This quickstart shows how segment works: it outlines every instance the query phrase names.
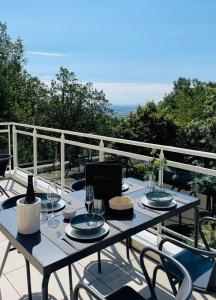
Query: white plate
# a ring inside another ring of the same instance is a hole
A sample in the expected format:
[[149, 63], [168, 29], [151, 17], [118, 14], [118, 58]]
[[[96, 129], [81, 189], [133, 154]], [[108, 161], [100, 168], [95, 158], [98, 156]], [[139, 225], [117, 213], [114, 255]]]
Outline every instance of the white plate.
[[152, 203], [152, 201], [149, 201], [146, 197], [142, 197], [141, 199], [141, 203], [145, 206], [151, 208], [160, 210], [160, 209], [164, 210], [166, 209], [170, 209], [176, 206], [177, 204], [177, 202], [173, 199], [169, 204], [163, 205], [157, 203], [157, 201], [154, 202], [156, 203]]
[[66, 234], [73, 239], [79, 240], [88, 241], [94, 240], [102, 237], [106, 235], [109, 231], [109, 225], [106, 223], [104, 223], [104, 225], [98, 229], [92, 232], [88, 232], [74, 229], [70, 224], [67, 225], [65, 229]]

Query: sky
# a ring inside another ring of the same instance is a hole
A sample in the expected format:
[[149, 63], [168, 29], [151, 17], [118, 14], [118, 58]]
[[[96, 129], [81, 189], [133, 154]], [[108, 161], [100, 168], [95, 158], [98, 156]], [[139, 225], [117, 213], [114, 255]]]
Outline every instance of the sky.
[[52, 0], [0, 0], [0, 22], [7, 22], [8, 32], [13, 40], [19, 36], [23, 41], [27, 63], [26, 67], [29, 72], [47, 83], [54, 78], [60, 67], [64, 66], [75, 73], [80, 82], [92, 82], [96, 88], [103, 89], [107, 97], [114, 104], [129, 104], [133, 105], [142, 104], [149, 100], [161, 101], [163, 96], [171, 91], [173, 81], [182, 76], [189, 78], [197, 78], [204, 81], [216, 81], [216, 16], [216, 0], [89, 0], [64, 0], [58, 1]]

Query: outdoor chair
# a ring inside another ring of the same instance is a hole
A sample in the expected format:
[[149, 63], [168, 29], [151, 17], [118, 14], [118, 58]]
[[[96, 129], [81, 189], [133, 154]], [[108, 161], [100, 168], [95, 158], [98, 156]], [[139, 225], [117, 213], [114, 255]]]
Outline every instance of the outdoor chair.
[[69, 161], [65, 169], [65, 177], [67, 177], [69, 172], [70, 171], [74, 168], [77, 168], [77, 173], [72, 174], [72, 178], [73, 177], [79, 180], [80, 178], [81, 180], [84, 176], [84, 174], [85, 173], [81, 172], [81, 167], [85, 165], [86, 163], [90, 161], [90, 160], [89, 156], [86, 157], [82, 151], [77, 147], [71, 147], [66, 149], [67, 157]]
[[[170, 277], [169, 270], [166, 266], [171, 263], [176, 267], [182, 275], [183, 280], [178, 292], [175, 296], [175, 299], [182, 300], [189, 300], [192, 293], [192, 281], [190, 276], [185, 268], [178, 262], [174, 259], [158, 250], [158, 249], [147, 247], [142, 250], [140, 257], [140, 264], [146, 281], [150, 290], [151, 295], [151, 299], [158, 299], [156, 295], [154, 287], [148, 273], [145, 265], [144, 258], [148, 257], [152, 253], [157, 255], [161, 258], [161, 263], [166, 271], [168, 278]], [[131, 299], [141, 300], [146, 299], [142, 296], [132, 288], [128, 286], [124, 286], [117, 290], [106, 296], [101, 295], [96, 291], [92, 289], [90, 285], [87, 285], [83, 283], [76, 284], [74, 291], [74, 300], [79, 300], [79, 292], [82, 288], [86, 291], [90, 299], [92, 297], [98, 300], [118, 300], [122, 299], [127, 300], [133, 300]]]
[[79, 181], [75, 181], [73, 184], [72, 182], [71, 189], [72, 191], [76, 191], [83, 190], [85, 187], [85, 180], [77, 180]]
[[[0, 158], [0, 179], [3, 180], [5, 176], [5, 171], [6, 173], [7, 168], [12, 156], [8, 154], [4, 154], [6, 155], [1, 155]], [[0, 185], [0, 192], [3, 196], [4, 193], [9, 199], [9, 196], [5, 189]]]
[[[206, 246], [207, 250], [198, 249], [185, 244], [182, 242], [169, 238], [165, 238], [161, 241], [158, 248], [162, 251], [165, 243], [170, 243], [183, 249], [173, 257], [186, 268], [192, 279], [194, 291], [205, 294], [210, 294], [216, 292], [216, 252], [211, 251], [205, 238], [203, 233], [201, 233], [201, 237], [204, 237], [204, 243]], [[183, 279], [182, 275], [175, 267], [171, 262], [169, 268], [171, 276], [170, 279], [174, 294], [176, 294], [176, 284], [181, 284]], [[154, 270], [153, 281], [153, 287], [155, 283], [158, 270], [164, 270], [163, 264], [159, 264]], [[201, 219], [199, 224], [201, 228], [203, 220]], [[216, 219], [214, 219], [214, 220], [216, 224]]]

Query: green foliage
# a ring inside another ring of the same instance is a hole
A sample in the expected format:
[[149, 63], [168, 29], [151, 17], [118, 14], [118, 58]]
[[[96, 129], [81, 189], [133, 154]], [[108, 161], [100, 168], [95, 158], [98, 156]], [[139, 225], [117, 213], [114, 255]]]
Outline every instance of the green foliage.
[[155, 177], [160, 168], [166, 165], [166, 159], [164, 158], [160, 158], [160, 156], [155, 149], [152, 149], [151, 154], [152, 158], [150, 161], [146, 162], [145, 162], [141, 164], [136, 165], [136, 167], [137, 171], [143, 173], [143, 175], [147, 175], [152, 173]]
[[74, 73], [62, 67], [61, 67], [59, 72], [56, 76], [56, 80], [53, 80], [49, 92], [49, 96], [48, 109], [44, 118], [44, 122], [46, 126], [76, 131], [87, 132], [102, 134], [111, 134], [113, 118], [112, 119], [113, 111], [108, 107], [110, 106], [109, 101], [105, 98], [105, 94], [101, 91], [94, 89], [92, 83], [82, 84], [78, 83]]
[[159, 105], [159, 109], [171, 118], [177, 125], [182, 127], [187, 124], [193, 120], [205, 120], [210, 117], [215, 115], [216, 109], [216, 83], [208, 82], [209, 83], [198, 81], [200, 80], [194, 79], [192, 80], [180, 77], [177, 81], [174, 81], [173, 91], [164, 97], [164, 99]]
[[113, 126], [116, 122], [113, 116], [113, 112], [110, 108], [110, 103], [106, 98], [104, 93], [93, 88], [91, 83], [84, 84], [78, 83], [74, 73], [65, 68], [61, 67], [56, 77], [52, 82], [50, 88], [41, 82], [37, 77], [33, 77], [25, 71], [25, 60], [23, 57], [23, 47], [22, 42], [19, 38], [13, 43], [7, 33], [6, 24], [0, 23], [0, 109], [1, 113], [0, 117], [0, 121], [14, 121], [69, 130], [102, 134], [112, 134]]
[[176, 126], [172, 120], [164, 114], [159, 111], [157, 105], [153, 102], [149, 102], [143, 107], [139, 106], [135, 112], [130, 114], [128, 118], [121, 120], [119, 125], [117, 128], [116, 135], [119, 137], [134, 140], [145, 142], [149, 142], [159, 144], [175, 144], [176, 134]]

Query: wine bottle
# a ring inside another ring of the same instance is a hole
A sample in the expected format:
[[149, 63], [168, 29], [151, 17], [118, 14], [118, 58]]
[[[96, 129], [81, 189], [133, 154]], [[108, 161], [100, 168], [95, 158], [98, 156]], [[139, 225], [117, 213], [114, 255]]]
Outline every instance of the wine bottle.
[[26, 195], [25, 200], [25, 204], [31, 204], [35, 202], [35, 197], [33, 185], [33, 175], [28, 175], [28, 183]]

